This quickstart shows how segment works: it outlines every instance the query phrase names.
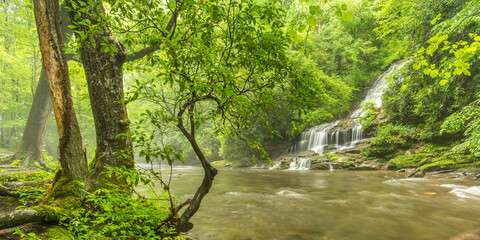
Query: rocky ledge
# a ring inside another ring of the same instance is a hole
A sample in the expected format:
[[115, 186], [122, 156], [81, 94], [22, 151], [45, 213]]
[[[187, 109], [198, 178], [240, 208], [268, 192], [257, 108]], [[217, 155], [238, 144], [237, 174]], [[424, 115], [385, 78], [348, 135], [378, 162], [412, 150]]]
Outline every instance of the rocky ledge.
[[345, 152], [332, 154], [319, 155], [319, 154], [313, 151], [309, 150], [301, 153], [297, 155], [288, 155], [280, 157], [277, 161], [278, 169], [289, 169], [292, 162], [301, 161], [310, 161], [309, 169], [312, 170], [381, 170], [386, 170], [387, 166], [387, 162], [382, 159], [368, 159], [361, 155], [353, 153], [349, 153]]
[[480, 172], [475, 161], [471, 159], [470, 155], [463, 153], [458, 146], [440, 146], [416, 144], [409, 149], [400, 149], [394, 154], [382, 157], [375, 157], [368, 153], [373, 152], [370, 143], [370, 139], [362, 139], [355, 147], [342, 152], [328, 153], [321, 155], [311, 150], [295, 155], [285, 155], [276, 159], [277, 169], [288, 169], [292, 166], [302, 166], [301, 169], [320, 170], [385, 170], [403, 172], [409, 177], [419, 178], [423, 177], [434, 178], [458, 178], [474, 180], [480, 180]]

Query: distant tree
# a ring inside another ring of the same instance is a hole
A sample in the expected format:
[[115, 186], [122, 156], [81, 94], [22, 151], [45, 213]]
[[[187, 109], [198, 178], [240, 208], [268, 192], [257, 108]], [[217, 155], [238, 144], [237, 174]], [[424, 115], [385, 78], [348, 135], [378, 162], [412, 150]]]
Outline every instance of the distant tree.
[[[36, 163], [46, 167], [46, 163], [42, 151], [48, 123], [52, 109], [52, 104], [46, 77], [45, 69], [42, 66], [40, 76], [34, 95], [33, 101], [27, 119], [21, 140], [15, 152], [11, 157], [11, 161], [21, 160], [23, 166], [34, 166]], [[66, 9], [63, 7], [60, 14], [61, 21], [60, 26], [63, 42], [67, 43], [68, 41], [67, 33], [71, 35], [72, 31], [67, 27], [70, 23]]]

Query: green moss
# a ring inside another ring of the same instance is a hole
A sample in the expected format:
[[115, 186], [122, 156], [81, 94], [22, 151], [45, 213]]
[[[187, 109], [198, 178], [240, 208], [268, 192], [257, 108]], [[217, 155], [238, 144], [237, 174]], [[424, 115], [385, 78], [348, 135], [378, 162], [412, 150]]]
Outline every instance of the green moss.
[[348, 161], [346, 162], [341, 163], [342, 168], [344, 169], [348, 169], [354, 167], [355, 167], [355, 166], [354, 162]]
[[419, 161], [418, 163], [417, 159], [413, 159], [408, 156], [402, 155], [403, 156], [399, 156], [394, 159], [391, 160], [387, 163], [388, 169], [394, 170], [404, 168], [415, 168], [419, 167]]
[[63, 197], [70, 197], [68, 196], [80, 197], [80, 195], [77, 188], [75, 183], [71, 180], [66, 177], [61, 177], [56, 183], [51, 195], [52, 198]]
[[89, 163], [89, 170], [90, 172], [89, 171], [90, 175], [95, 168], [98, 163], [98, 159], [96, 157], [96, 153], [95, 155]]
[[323, 155], [329, 158], [329, 159], [333, 161], [338, 159], [339, 156], [337, 154], [333, 153], [326, 153]]
[[429, 143], [424, 145], [416, 152], [411, 154], [405, 153], [396, 157], [388, 162], [388, 168], [394, 170], [394, 169], [409, 168], [418, 168], [421, 170], [428, 172], [436, 171], [453, 170], [461, 168], [465, 168], [477, 161], [475, 157], [467, 152], [457, 151], [456, 148], [458, 142], [453, 142], [436, 144]]
[[239, 161], [221, 160], [219, 161], [217, 161], [211, 162], [211, 165], [215, 167], [245, 167], [249, 164], [241, 161]]
[[41, 236], [46, 239], [67, 240], [72, 240], [73, 238], [69, 236], [68, 230], [63, 227], [57, 225], [53, 225], [46, 228], [46, 232]]
[[47, 205], [40, 205], [42, 206], [39, 206], [31, 207], [36, 210], [45, 222], [58, 223], [61, 217], [61, 216], [65, 215], [64, 210], [64, 209], [58, 207], [54, 207]]

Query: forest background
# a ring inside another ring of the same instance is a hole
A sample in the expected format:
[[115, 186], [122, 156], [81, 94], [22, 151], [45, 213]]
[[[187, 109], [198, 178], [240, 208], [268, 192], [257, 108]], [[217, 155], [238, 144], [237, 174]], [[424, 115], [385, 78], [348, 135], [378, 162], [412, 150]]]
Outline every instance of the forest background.
[[[451, 0], [437, 1], [424, 0], [418, 1], [369, 0], [347, 1], [258, 1], [250, 1], [258, 5], [273, 4], [283, 24], [262, 25], [250, 20], [257, 28], [278, 29], [276, 33], [285, 39], [273, 39], [264, 45], [274, 48], [280, 45], [288, 46], [283, 62], [273, 66], [279, 69], [284, 65], [296, 70], [284, 78], [284, 84], [269, 87], [267, 97], [276, 100], [274, 105], [267, 98], [249, 99], [260, 104], [249, 105], [237, 99], [235, 114], [249, 119], [237, 122], [200, 114], [212, 110], [208, 103], [199, 106], [197, 120], [190, 125], [195, 130], [199, 145], [210, 162], [225, 159], [236, 160], [239, 165], [249, 165], [251, 161], [280, 155], [296, 142], [300, 133], [307, 128], [347, 116], [352, 104], [358, 100], [360, 93], [368, 87], [370, 82], [397, 59], [409, 61], [402, 71], [392, 78], [384, 98], [384, 110], [371, 109], [371, 113], [364, 121], [365, 125], [372, 123], [379, 112], [388, 116], [388, 121], [376, 129], [377, 136], [372, 142], [374, 155], [386, 156], [415, 143], [447, 141], [449, 145], [469, 156], [469, 161], [476, 163], [480, 154], [479, 85], [478, 68], [480, 40], [478, 25], [480, 10], [480, 2]], [[17, 152], [22, 144], [22, 135], [41, 75], [41, 59], [34, 21], [33, 6], [30, 1], [4, 0], [0, 13], [0, 60], [1, 97], [0, 108], [0, 147], [3, 152]], [[188, 141], [174, 125], [157, 124], [168, 119], [161, 113], [170, 106], [167, 100], [186, 89], [182, 84], [164, 84], [155, 80], [167, 74], [158, 68], [168, 60], [168, 52], [151, 54], [137, 61], [127, 62], [124, 66], [124, 86], [132, 136], [138, 160], [151, 157], [151, 153], [144, 149], [172, 146], [177, 157], [188, 164], [198, 163]], [[69, 62], [73, 101], [88, 159], [94, 159], [97, 140], [85, 73], [78, 59]], [[105, 2], [105, 7], [111, 15], [109, 22], [113, 35], [125, 43], [130, 53], [139, 50], [148, 42], [147, 35], [137, 37], [128, 30], [128, 23], [118, 16], [123, 12], [130, 19], [141, 21], [144, 16], [134, 15], [128, 8], [136, 9], [136, 5], [121, 5]], [[18, 163], [26, 165], [48, 165], [49, 169], [58, 167], [58, 137], [55, 120], [50, 118], [41, 154], [32, 161], [24, 161], [27, 157], [24, 152], [17, 155]], [[80, 40], [72, 36], [66, 49], [69, 56], [74, 56]], [[115, 53], [113, 48], [105, 44], [101, 51]], [[241, 112], [243, 106], [252, 113]], [[202, 46], [191, 44], [199, 51]], [[76, 30], [72, 24], [69, 29]], [[220, 71], [237, 70], [216, 69]], [[81, 22], [86, 26], [92, 24]]]

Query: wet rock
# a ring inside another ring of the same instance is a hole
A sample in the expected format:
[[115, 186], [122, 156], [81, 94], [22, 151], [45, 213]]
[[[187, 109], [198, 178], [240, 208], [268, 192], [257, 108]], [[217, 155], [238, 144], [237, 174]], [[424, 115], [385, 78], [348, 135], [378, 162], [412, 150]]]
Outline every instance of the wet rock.
[[298, 153], [298, 157], [308, 157], [319, 156], [319, 154], [312, 150], [308, 150], [303, 152], [302, 151], [299, 155]]
[[310, 170], [329, 170], [330, 168], [330, 162], [325, 162], [317, 160], [313, 160], [310, 165]]
[[406, 177], [411, 178], [423, 178], [425, 175], [425, 171], [421, 171], [420, 169], [417, 169], [411, 173]]
[[451, 240], [480, 240], [480, 231], [472, 231], [474, 232], [465, 233], [450, 239]]
[[278, 169], [280, 169], [282, 170], [290, 168], [290, 163], [292, 163], [295, 159], [297, 157], [293, 156], [287, 155], [286, 156], [282, 156], [279, 158], [278, 158], [276, 162], [278, 163], [277, 165]]
[[352, 168], [350, 169], [353, 170], [378, 170], [382, 169], [383, 166], [384, 165], [376, 161], [372, 160], [368, 161], [364, 161]]

